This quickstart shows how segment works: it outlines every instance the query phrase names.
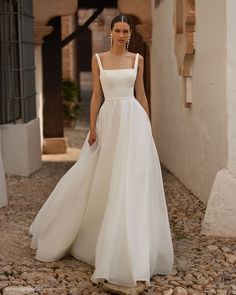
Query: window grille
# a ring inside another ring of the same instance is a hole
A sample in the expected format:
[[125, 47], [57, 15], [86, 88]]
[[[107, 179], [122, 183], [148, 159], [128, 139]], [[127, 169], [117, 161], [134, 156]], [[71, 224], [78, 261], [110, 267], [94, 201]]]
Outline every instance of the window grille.
[[33, 36], [33, 13], [32, 0], [1, 0], [0, 3], [0, 124], [17, 123], [24, 123], [28, 122], [36, 117], [36, 104], [35, 81], [34, 49]]

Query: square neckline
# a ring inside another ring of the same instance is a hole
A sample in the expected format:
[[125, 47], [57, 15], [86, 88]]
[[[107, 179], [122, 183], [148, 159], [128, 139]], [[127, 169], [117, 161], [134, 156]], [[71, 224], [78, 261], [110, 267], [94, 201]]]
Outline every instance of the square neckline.
[[98, 56], [99, 65], [100, 63], [100, 68], [104, 71], [110, 71], [125, 70], [130, 70], [134, 71], [132, 70], [137, 70], [137, 66], [136, 66], [138, 55], [138, 53], [136, 53], [134, 64], [135, 65], [131, 68], [127, 68], [115, 69], [104, 69], [102, 64], [101, 59], [98, 53], [96, 53], [97, 58]]

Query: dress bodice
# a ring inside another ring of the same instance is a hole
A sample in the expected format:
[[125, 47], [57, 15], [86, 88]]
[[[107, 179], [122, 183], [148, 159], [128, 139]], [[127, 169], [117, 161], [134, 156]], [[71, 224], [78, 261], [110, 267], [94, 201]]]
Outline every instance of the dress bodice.
[[99, 55], [96, 52], [95, 56], [96, 55], [98, 62], [100, 73], [100, 78], [101, 84], [105, 99], [124, 98], [133, 97], [134, 95], [134, 86], [136, 78], [138, 65], [138, 54], [137, 52], [135, 59], [134, 66], [133, 68], [123, 69], [104, 69], [101, 62]]

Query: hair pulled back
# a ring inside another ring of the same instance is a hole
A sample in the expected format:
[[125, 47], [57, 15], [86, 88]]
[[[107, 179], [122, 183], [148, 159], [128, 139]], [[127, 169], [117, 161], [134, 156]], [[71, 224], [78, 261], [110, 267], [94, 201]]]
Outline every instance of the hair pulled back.
[[111, 30], [112, 30], [115, 24], [115, 23], [120, 22], [124, 22], [128, 24], [131, 30], [131, 22], [128, 16], [124, 14], [120, 14], [116, 16], [112, 19], [111, 26]]

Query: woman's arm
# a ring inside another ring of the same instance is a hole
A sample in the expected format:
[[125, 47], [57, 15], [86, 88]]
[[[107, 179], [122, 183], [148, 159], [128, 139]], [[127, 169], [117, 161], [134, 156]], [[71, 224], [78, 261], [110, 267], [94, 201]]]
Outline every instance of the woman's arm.
[[146, 112], [149, 117], [149, 108], [147, 98], [145, 92], [143, 79], [144, 65], [144, 61], [143, 57], [139, 54], [139, 58], [138, 65], [137, 75], [135, 83], [135, 87], [136, 97]]
[[90, 105], [90, 134], [89, 139], [88, 141], [90, 145], [94, 143], [96, 140], [96, 122], [100, 106], [102, 102], [102, 92], [99, 75], [100, 75], [97, 59], [95, 55], [93, 55], [92, 60], [92, 70], [93, 86], [93, 90]]

